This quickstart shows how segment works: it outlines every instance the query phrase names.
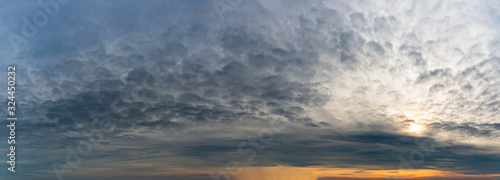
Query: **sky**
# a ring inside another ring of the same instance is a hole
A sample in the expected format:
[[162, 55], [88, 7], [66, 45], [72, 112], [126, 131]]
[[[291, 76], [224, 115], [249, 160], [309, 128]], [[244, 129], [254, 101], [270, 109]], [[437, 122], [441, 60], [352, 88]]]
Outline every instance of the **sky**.
[[[495, 180], [500, 178], [500, 1], [360, 0], [169, 0], [155, 1], [125, 0], [60, 0], [20, 1], [0, 0], [0, 66], [4, 74], [0, 79], [3, 89], [7, 89], [6, 66], [16, 65], [16, 107], [19, 119], [16, 128], [16, 173], [8, 171], [7, 155], [3, 157], [0, 179], [25, 180], [88, 180], [92, 179], [125, 180], [371, 180], [405, 179], [426, 180]], [[0, 151], [8, 153], [8, 127], [1, 128]], [[1, 114], [7, 114], [7, 108], [0, 108]], [[6, 90], [0, 98], [7, 99]]]

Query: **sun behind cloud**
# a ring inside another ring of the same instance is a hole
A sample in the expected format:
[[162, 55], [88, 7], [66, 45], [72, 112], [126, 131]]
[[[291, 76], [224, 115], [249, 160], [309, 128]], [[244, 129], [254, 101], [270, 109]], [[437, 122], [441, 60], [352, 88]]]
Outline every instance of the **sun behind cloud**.
[[423, 131], [423, 126], [416, 123], [411, 124], [408, 128], [408, 131], [414, 133], [418, 133]]

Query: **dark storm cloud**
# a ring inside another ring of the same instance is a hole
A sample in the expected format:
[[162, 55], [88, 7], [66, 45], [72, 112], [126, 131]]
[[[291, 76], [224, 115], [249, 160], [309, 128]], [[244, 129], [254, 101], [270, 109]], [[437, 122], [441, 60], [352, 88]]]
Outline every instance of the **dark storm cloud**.
[[479, 137], [483, 136], [486, 137], [497, 138], [500, 134], [498, 134], [500, 131], [500, 127], [499, 123], [491, 123], [493, 124], [486, 123], [480, 124], [482, 123], [477, 123], [471, 122], [467, 123], [445, 122], [438, 123], [436, 122], [437, 123], [432, 123], [427, 126], [429, 127], [436, 131], [443, 131], [452, 132], [463, 135], [470, 136], [475, 137], [473, 136]]
[[[25, 53], [34, 55], [36, 59], [55, 59], [41, 66], [26, 66], [19, 72], [20, 84], [19, 89], [24, 89], [21, 106], [25, 109], [24, 118], [32, 120], [22, 123], [24, 128], [19, 131], [27, 137], [35, 137], [21, 142], [23, 146], [39, 147], [50, 144], [47, 140], [57, 141], [57, 145], [42, 148], [36, 154], [41, 157], [50, 151], [61, 152], [60, 157], [53, 155], [55, 161], [63, 158], [65, 146], [76, 144], [84, 138], [81, 133], [94, 127], [102, 121], [110, 122], [118, 128], [111, 134], [107, 134], [107, 139], [120, 139], [123, 134], [138, 128], [163, 129], [167, 131], [175, 131], [190, 127], [210, 124], [229, 125], [240, 122], [251, 123], [264, 123], [271, 117], [280, 116], [294, 123], [319, 127], [305, 114], [306, 108], [324, 105], [329, 99], [328, 95], [318, 90], [319, 86], [309, 80], [316, 76], [315, 67], [320, 66], [318, 59], [319, 52], [300, 43], [284, 42], [267, 34], [239, 24], [227, 24], [221, 29], [202, 21], [195, 21], [185, 24], [172, 24], [150, 39], [161, 45], [147, 45], [155, 48], [143, 49], [135, 44], [148, 36], [125, 38], [109, 49], [104, 39], [87, 29], [77, 27], [94, 26], [87, 20], [69, 16], [81, 22], [80, 26], [70, 27], [80, 34], [76, 37], [86, 37], [68, 42], [63, 46], [74, 50], [64, 49], [59, 52], [49, 52], [43, 49], [34, 49]], [[200, 151], [220, 150], [217, 145], [205, 145]], [[219, 34], [221, 39], [210, 37], [209, 30]], [[110, 26], [119, 29], [123, 22], [119, 21]], [[198, 12], [197, 16], [212, 16], [207, 12]], [[184, 156], [194, 156], [195, 152], [189, 154], [193, 149], [185, 152]], [[190, 41], [195, 36], [197, 41]], [[249, 4], [258, 8], [257, 4]]]
[[[381, 14], [364, 8], [364, 3], [333, 1], [298, 1], [284, 3], [267, 1], [246, 1], [221, 15], [211, 1], [160, 1], [156, 2], [128, 1], [77, 1], [69, 4], [34, 38], [30, 40], [30, 46], [14, 56], [18, 63], [20, 113], [25, 120], [18, 132], [24, 136], [20, 153], [31, 161], [41, 163], [26, 167], [26, 172], [34, 172], [55, 160], [64, 162], [65, 147], [75, 145], [86, 138], [87, 131], [97, 128], [101, 122], [111, 122], [116, 128], [102, 143], [111, 149], [97, 150], [95, 155], [87, 157], [88, 164], [84, 166], [117, 164], [142, 159], [149, 160], [157, 165], [167, 164], [182, 167], [222, 167], [230, 160], [243, 160], [247, 157], [238, 153], [238, 143], [249, 140], [241, 136], [258, 134], [247, 129], [267, 127], [271, 119], [283, 119], [293, 130], [276, 133], [275, 138], [249, 165], [258, 166], [284, 165], [299, 166], [359, 167], [377, 165], [382, 169], [396, 169], [399, 162], [397, 155], [407, 156], [412, 150], [419, 149], [415, 142], [424, 138], [403, 134], [397, 126], [398, 118], [408, 105], [417, 105], [418, 111], [427, 112], [435, 117], [427, 126], [434, 133], [449, 132], [471, 137], [498, 138], [499, 125], [495, 120], [499, 107], [496, 78], [499, 59], [481, 57], [483, 41], [470, 48], [466, 42], [463, 49], [456, 48], [451, 57], [433, 57], [443, 53], [436, 47], [450, 39], [423, 40], [437, 38], [427, 34], [420, 34], [419, 27], [404, 23], [427, 18], [424, 14], [437, 17], [442, 16], [416, 10], [397, 14]], [[437, 145], [435, 153], [425, 160], [423, 168], [436, 167], [469, 174], [498, 173], [499, 157], [483, 147], [458, 143], [452, 140]], [[457, 37], [464, 34], [453, 32], [440, 34]], [[422, 22], [445, 24], [431, 18]], [[416, 123], [419, 119], [411, 120], [403, 116], [407, 123]], [[446, 61], [460, 59], [464, 64]], [[194, 175], [186, 179], [207, 178]], [[388, 112], [396, 108], [397, 116]]]
[[[195, 44], [202, 51], [188, 53], [187, 45], [182, 39], [194, 35], [198, 36], [200, 41], [212, 39], [198, 29], [210, 29], [207, 24], [195, 22], [187, 25], [174, 25], [160, 34], [162, 47], [146, 52], [123, 43], [116, 44], [118, 48], [124, 47], [129, 55], [114, 55], [105, 53], [102, 39], [96, 38], [94, 44], [89, 45], [98, 48], [81, 54], [84, 58], [70, 57], [48, 66], [37, 68], [33, 66], [31, 71], [21, 74], [31, 82], [25, 86], [51, 87], [40, 92], [26, 95], [26, 99], [31, 99], [39, 104], [36, 108], [44, 113], [30, 115], [46, 117], [46, 121], [72, 125], [111, 115], [116, 118], [112, 120], [120, 125], [141, 126], [163, 125], [168, 126], [194, 122], [219, 122], [230, 123], [234, 121], [257, 118], [258, 114], [281, 114], [291, 120], [303, 118], [304, 106], [321, 106], [328, 100], [328, 96], [318, 91], [316, 86], [303, 80], [315, 77], [313, 67], [318, 65], [318, 52], [294, 46], [284, 47], [277, 41], [257, 31], [250, 31], [248, 27], [240, 26], [229, 26], [219, 31], [222, 37], [214, 44]], [[213, 50], [214, 46], [223, 48], [224, 54], [219, 54]], [[170, 122], [169, 119], [175, 117], [183, 122]]]
[[[445, 170], [459, 172], [465, 174], [493, 174], [497, 172], [500, 164], [500, 157], [496, 154], [487, 154], [480, 152], [487, 150], [473, 145], [447, 144], [440, 144], [430, 137], [419, 137], [397, 134], [381, 132], [374, 132], [351, 134], [341, 134], [325, 130], [321, 130], [314, 133], [299, 132], [275, 134], [272, 144], [265, 145], [265, 149], [258, 153], [255, 161], [249, 162], [250, 165], [257, 166], [271, 166], [275, 165], [305, 167], [310, 166], [333, 167], [356, 168], [364, 168], [369, 169], [375, 165], [379, 166], [378, 170], [397, 169], [401, 162], [398, 158], [399, 155], [408, 160], [408, 156], [414, 151], [418, 151], [428, 154], [424, 158], [421, 165], [416, 165], [412, 168], [421, 169], [432, 169], [439, 166], [441, 170]], [[221, 159], [238, 160], [245, 163], [246, 154], [239, 154], [235, 153], [237, 149], [235, 146], [212, 146], [201, 145], [184, 147], [178, 152], [178, 156], [190, 156], [194, 157], [205, 156], [210, 156], [214, 159]], [[425, 146], [427, 149], [423, 152], [418, 142], [426, 142]], [[313, 136], [311, 137], [300, 137], [305, 134]], [[250, 146], [244, 146], [244, 149], [252, 147]], [[212, 163], [215, 161], [208, 161], [204, 163]], [[241, 142], [246, 141], [243, 138]]]

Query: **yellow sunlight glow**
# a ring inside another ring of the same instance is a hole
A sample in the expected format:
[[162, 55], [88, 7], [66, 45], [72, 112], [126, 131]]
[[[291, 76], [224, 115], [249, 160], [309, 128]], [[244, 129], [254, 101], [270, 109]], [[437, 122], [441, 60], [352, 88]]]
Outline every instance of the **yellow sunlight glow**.
[[409, 127], [409, 129], [408, 127], [409, 132], [415, 132], [413, 133], [421, 132], [423, 128], [421, 125], [414, 123], [412, 123]]

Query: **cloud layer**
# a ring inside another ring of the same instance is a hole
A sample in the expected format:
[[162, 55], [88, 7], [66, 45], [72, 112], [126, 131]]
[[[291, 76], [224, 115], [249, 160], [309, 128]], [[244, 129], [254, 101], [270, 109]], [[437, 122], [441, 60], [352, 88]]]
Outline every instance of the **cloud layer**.
[[[199, 179], [209, 178], [205, 171], [225, 167], [227, 162], [234, 160], [245, 166], [341, 167], [374, 170], [398, 170], [398, 154], [406, 157], [420, 146], [415, 141], [430, 140], [435, 143], [435, 151], [416, 169], [435, 169], [462, 174], [499, 174], [500, 144], [496, 141], [500, 136], [499, 92], [500, 58], [498, 43], [499, 6], [493, 2], [431, 1], [246, 1], [231, 3], [224, 1], [163, 1], [145, 3], [138, 1], [73, 1], [61, 6], [58, 14], [15, 54], [8, 40], [1, 44], [4, 60], [0, 65], [14, 64], [18, 65], [18, 91], [19, 111], [24, 121], [20, 121], [19, 168], [23, 173], [12, 178], [36, 177], [54, 179], [54, 173], [50, 165], [53, 161], [65, 162], [67, 146], [74, 147], [105, 122], [114, 125], [112, 131], [103, 134], [103, 139], [73, 172], [64, 175], [73, 178], [89, 179], [132, 172], [128, 178], [142, 177], [154, 179], [160, 177]], [[0, 20], [2, 35], [9, 32], [20, 33], [21, 18], [40, 10], [34, 2], [11, 2], [2, 12]], [[247, 154], [238, 152], [240, 142], [253, 142], [273, 121], [280, 125], [280, 131], [273, 131], [272, 141], [262, 146], [246, 146], [257, 151], [255, 159], [246, 162]], [[422, 130], [414, 133], [408, 128], [417, 124]], [[17, 13], [10, 9], [24, 9]]]

